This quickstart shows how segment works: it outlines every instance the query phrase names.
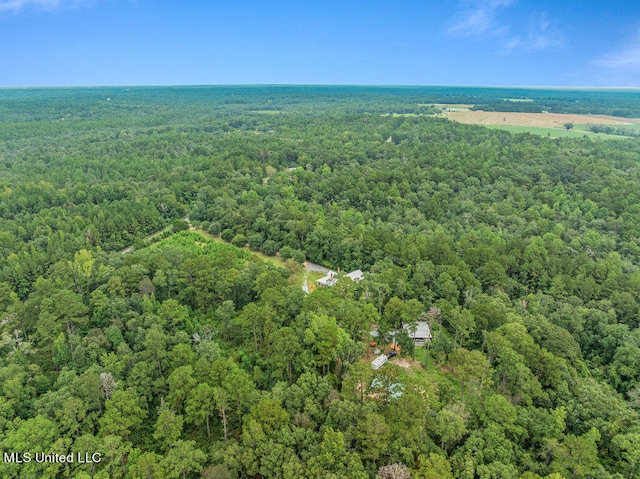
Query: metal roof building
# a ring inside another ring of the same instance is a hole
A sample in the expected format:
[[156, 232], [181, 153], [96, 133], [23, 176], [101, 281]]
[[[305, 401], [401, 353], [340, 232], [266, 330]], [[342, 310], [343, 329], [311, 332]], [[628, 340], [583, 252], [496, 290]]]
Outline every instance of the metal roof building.
[[388, 358], [386, 354], [381, 354], [381, 355], [375, 358], [371, 363], [372, 369], [376, 370], [383, 366], [388, 360]]
[[424, 321], [420, 321], [416, 323], [416, 328], [415, 333], [411, 332], [410, 324], [403, 324], [403, 328], [409, 335], [413, 339], [416, 346], [424, 346], [426, 342], [431, 340], [432, 337], [428, 323]]
[[317, 280], [316, 282], [319, 286], [323, 287], [334, 286], [337, 281], [337, 273], [333, 271], [328, 271], [326, 275], [323, 277]]
[[[327, 287], [334, 286], [337, 282], [339, 280], [338, 273], [332, 271], [328, 271], [326, 275], [315, 282], [322, 287]], [[348, 277], [355, 283], [360, 282], [364, 277], [364, 273], [360, 270], [356, 270], [346, 274], [344, 276]]]
[[361, 281], [364, 277], [364, 275], [362, 271], [358, 269], [352, 272], [346, 274], [345, 276], [349, 277], [355, 283]]

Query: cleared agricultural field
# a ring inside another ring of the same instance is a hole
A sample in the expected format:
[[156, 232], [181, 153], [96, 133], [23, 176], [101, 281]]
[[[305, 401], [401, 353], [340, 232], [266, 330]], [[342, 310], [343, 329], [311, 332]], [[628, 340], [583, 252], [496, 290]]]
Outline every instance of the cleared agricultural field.
[[472, 124], [502, 126], [517, 126], [547, 128], [564, 128], [564, 123], [583, 124], [624, 125], [640, 124], [640, 119], [628, 118], [624, 118], [602, 115], [588, 115], [544, 113], [500, 112], [491, 112], [464, 110], [446, 112], [447, 116], [450, 120], [468, 124]]
[[[618, 139], [627, 138], [624, 136], [589, 132], [589, 125], [601, 125], [624, 128], [635, 131], [640, 131], [640, 118], [625, 118], [603, 115], [561, 114], [557, 113], [494, 112], [474, 111], [469, 109], [470, 105], [437, 105], [443, 108], [443, 113], [449, 120], [461, 123], [481, 125], [491, 128], [499, 128], [515, 133], [521, 133], [526, 132], [543, 136], [558, 137], [581, 137], [586, 136], [605, 139]], [[566, 123], [572, 123], [574, 128], [568, 131], [565, 127]]]

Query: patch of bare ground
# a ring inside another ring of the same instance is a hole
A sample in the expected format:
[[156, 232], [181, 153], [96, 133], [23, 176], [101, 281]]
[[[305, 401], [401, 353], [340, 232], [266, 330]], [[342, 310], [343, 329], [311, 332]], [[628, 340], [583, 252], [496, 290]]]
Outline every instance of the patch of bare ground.
[[451, 111], [447, 113], [448, 119], [462, 123], [468, 124], [491, 125], [540, 127], [545, 128], [564, 128], [565, 123], [582, 124], [630, 125], [640, 123], [640, 119], [636, 118], [625, 118], [602, 115], [584, 115], [574, 114], [540, 113], [502, 112], [490, 112], [465, 110], [463, 111]]
[[415, 368], [419, 368], [422, 366], [416, 361], [412, 361], [405, 358], [399, 358], [397, 357], [391, 360], [392, 365], [393, 364], [406, 369]]

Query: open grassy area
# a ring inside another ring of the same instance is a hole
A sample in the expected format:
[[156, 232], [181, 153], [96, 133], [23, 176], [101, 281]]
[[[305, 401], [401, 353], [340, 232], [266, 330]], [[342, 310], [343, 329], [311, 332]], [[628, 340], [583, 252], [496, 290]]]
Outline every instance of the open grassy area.
[[[614, 135], [603, 133], [594, 133], [589, 130], [589, 125], [602, 125], [621, 130], [626, 129], [636, 132], [640, 132], [640, 118], [624, 118], [602, 115], [512, 112], [474, 111], [469, 109], [467, 105], [457, 105], [457, 107], [450, 105], [443, 105], [447, 108], [443, 111], [449, 120], [467, 124], [474, 124], [481, 125], [491, 128], [497, 128], [516, 133], [527, 133], [556, 138], [580, 138], [586, 135], [591, 138], [612, 139], [628, 138], [621, 135]], [[573, 129], [568, 131], [563, 127], [567, 122], [574, 125]]]
[[[635, 124], [607, 125], [612, 127], [620, 131], [627, 131], [633, 134], [640, 135], [640, 124], [637, 123]], [[584, 124], [574, 124], [574, 130], [585, 131], [591, 133], [589, 127], [594, 125]], [[627, 137], [622, 135], [605, 135], [608, 136], [612, 136]]]
[[314, 282], [319, 279], [326, 275], [325, 274], [321, 272], [315, 271], [309, 271], [308, 276], [308, 281], [312, 281]]
[[313, 291], [316, 287], [316, 281], [324, 276], [325, 276], [325, 274], [321, 272], [315, 271], [309, 271], [307, 275], [307, 285], [309, 289], [309, 292], [313, 292]]
[[[247, 250], [253, 255], [272, 265], [280, 268], [287, 269], [285, 262], [279, 256], [269, 256], [261, 252], [252, 251], [247, 247], [243, 248]], [[226, 242], [218, 236], [214, 236], [198, 228], [193, 231], [210, 240], [224, 244], [231, 244]], [[290, 276], [289, 280], [291, 284], [297, 284], [302, 285], [302, 281], [304, 274], [304, 268], [301, 268], [301, 270]], [[309, 278], [313, 272], [309, 272]], [[323, 276], [321, 274], [318, 278]]]
[[[419, 362], [423, 367], [425, 366], [426, 356], [426, 347], [415, 347], [415, 361]], [[428, 371], [437, 370], [441, 369], [436, 366], [435, 358], [432, 351], [429, 358]]]
[[574, 127], [574, 129], [568, 131], [565, 129], [523, 126], [501, 125], [482, 125], [488, 128], [500, 129], [512, 132], [513, 133], [528, 133], [556, 138], [580, 138], [586, 135], [590, 138], [613, 139], [623, 139], [627, 137], [616, 135], [612, 135], [600, 133], [594, 133], [589, 131], [585, 128], [581, 129]]
[[[284, 262], [279, 257], [266, 255], [260, 252], [250, 251], [248, 247], [242, 248], [248, 250], [252, 253], [251, 254], [256, 256], [260, 258], [266, 262], [273, 264], [275, 266], [285, 268]], [[210, 240], [224, 244], [231, 244], [218, 237], [219, 236], [214, 236], [198, 228], [193, 231]]]
[[640, 123], [636, 123], [636, 124], [627, 125], [623, 125], [621, 128], [630, 130], [636, 132], [640, 134]]

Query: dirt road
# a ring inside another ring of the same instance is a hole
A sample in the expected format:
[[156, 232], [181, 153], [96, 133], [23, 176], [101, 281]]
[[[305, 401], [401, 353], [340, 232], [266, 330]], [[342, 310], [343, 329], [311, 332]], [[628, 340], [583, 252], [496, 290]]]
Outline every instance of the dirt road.
[[305, 267], [305, 273], [303, 277], [302, 289], [306, 294], [310, 293], [308, 285], [308, 275], [309, 271], [324, 273], [329, 273], [330, 269], [318, 264], [313, 263], [305, 261], [304, 265]]

